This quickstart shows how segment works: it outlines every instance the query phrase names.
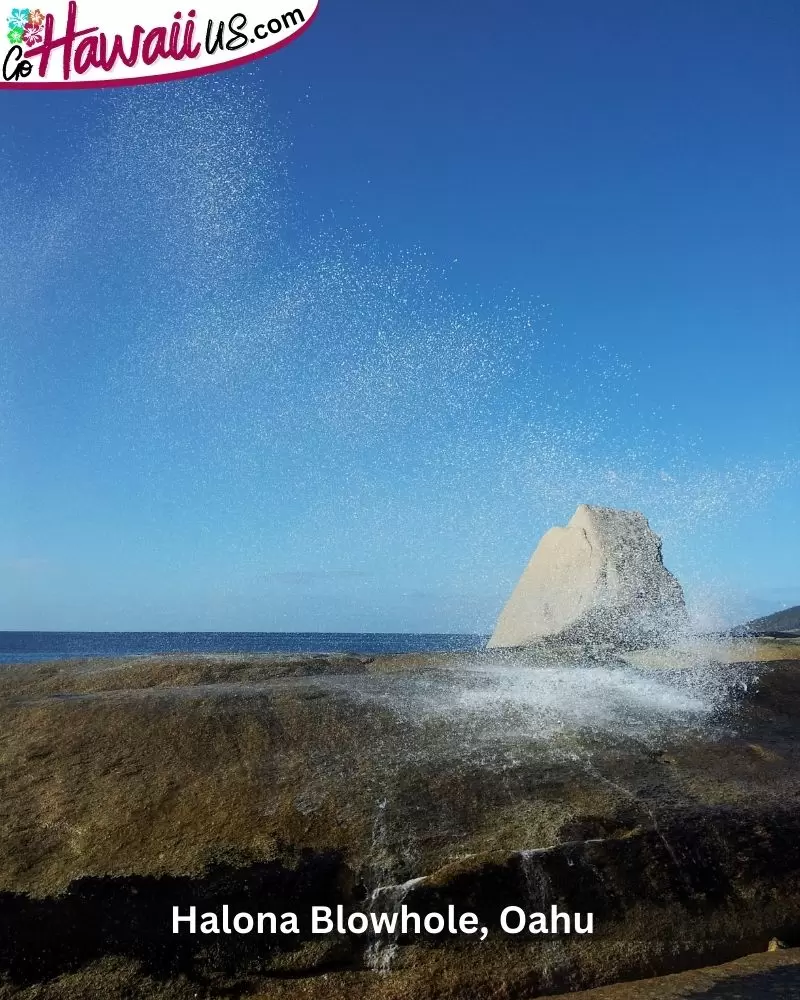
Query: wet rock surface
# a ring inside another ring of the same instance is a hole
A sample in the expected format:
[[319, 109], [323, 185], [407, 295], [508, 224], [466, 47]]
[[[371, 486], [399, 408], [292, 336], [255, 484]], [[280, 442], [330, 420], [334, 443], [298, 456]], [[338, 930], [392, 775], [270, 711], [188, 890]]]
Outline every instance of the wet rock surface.
[[[149, 657], [10, 668], [0, 673], [0, 965], [3, 996], [294, 996], [531, 997], [674, 973], [765, 951], [771, 938], [800, 945], [800, 744], [800, 643], [735, 645], [697, 664], [635, 666], [619, 662], [561, 662], [545, 651], [540, 655]], [[313, 936], [307, 920], [311, 905], [345, 906], [346, 912], [404, 904], [416, 912], [474, 911], [490, 933], [484, 942], [457, 935]], [[203, 910], [295, 911], [302, 917], [297, 934], [281, 936], [172, 936], [172, 906], [193, 903]], [[500, 912], [512, 904], [533, 911], [594, 912], [594, 935], [508, 935], [499, 924]]]

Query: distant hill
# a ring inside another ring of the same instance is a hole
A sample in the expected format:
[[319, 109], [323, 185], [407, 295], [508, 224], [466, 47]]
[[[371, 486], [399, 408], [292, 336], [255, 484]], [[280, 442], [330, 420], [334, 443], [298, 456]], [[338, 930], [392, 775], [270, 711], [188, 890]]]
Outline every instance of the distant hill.
[[742, 628], [743, 631], [759, 634], [790, 633], [795, 632], [800, 633], [800, 606], [795, 606], [752, 621]]

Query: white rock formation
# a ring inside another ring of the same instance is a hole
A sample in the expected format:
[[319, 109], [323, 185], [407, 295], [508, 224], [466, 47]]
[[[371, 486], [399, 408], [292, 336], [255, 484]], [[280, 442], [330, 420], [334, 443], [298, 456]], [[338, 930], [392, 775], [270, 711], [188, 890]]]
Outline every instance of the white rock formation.
[[651, 529], [645, 517], [639, 512], [581, 505], [566, 527], [554, 527], [544, 535], [500, 616], [488, 647], [518, 647], [551, 638], [567, 641], [643, 645], [671, 633], [686, 620], [682, 587], [662, 563], [661, 540]]

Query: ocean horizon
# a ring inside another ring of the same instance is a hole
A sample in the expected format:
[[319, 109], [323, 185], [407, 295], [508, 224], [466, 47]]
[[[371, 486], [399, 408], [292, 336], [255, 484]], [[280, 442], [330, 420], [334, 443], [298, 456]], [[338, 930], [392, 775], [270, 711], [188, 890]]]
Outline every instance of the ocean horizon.
[[425, 652], [458, 652], [479, 649], [485, 644], [488, 636], [471, 634], [427, 633], [337, 633], [315, 632], [166, 632], [144, 631], [107, 632], [69, 631], [0, 631], [0, 664], [28, 663], [51, 660], [182, 653], [211, 654], [280, 653], [343, 653], [376, 654]]

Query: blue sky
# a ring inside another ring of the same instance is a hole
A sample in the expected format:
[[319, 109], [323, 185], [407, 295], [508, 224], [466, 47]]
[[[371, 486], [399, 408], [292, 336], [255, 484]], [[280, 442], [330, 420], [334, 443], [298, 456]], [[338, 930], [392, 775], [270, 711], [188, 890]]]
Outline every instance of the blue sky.
[[377, 5], [361, 0], [324, 0], [316, 24], [294, 44], [250, 67], [198, 80], [116, 91], [0, 95], [3, 235], [0, 524], [0, 629], [487, 630], [541, 533], [585, 502], [639, 507], [663, 536], [665, 556], [703, 620], [741, 617], [800, 602], [798, 323], [800, 319], [800, 129], [800, 12], [793, 3], [509, 3], [495, 13], [476, 3]]

